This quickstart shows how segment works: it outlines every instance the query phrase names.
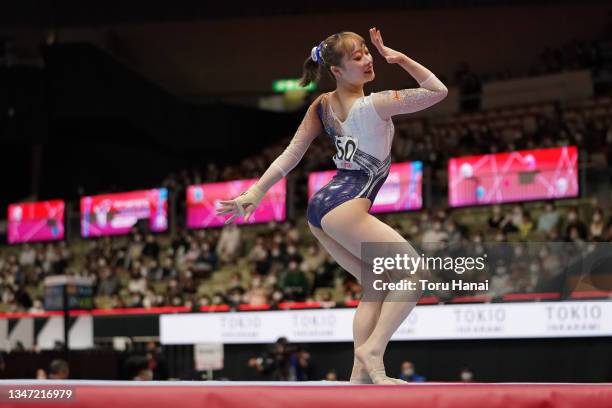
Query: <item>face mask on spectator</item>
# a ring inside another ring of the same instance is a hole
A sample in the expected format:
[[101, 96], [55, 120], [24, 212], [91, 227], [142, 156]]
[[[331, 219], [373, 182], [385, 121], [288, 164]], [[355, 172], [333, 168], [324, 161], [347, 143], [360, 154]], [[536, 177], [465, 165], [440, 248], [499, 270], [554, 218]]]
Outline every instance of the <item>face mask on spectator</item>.
[[468, 371], [463, 371], [461, 374], [461, 380], [464, 381], [471, 381], [473, 377], [472, 373]]
[[414, 369], [410, 368], [407, 368], [402, 371], [404, 376], [407, 377], [411, 377], [414, 373]]

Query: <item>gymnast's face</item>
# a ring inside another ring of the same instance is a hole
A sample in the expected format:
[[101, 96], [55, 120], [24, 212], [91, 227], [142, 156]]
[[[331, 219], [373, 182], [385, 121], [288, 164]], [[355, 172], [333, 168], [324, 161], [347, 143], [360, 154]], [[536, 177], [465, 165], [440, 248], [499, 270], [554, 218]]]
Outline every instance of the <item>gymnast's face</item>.
[[331, 69], [335, 76], [337, 81], [341, 81], [356, 85], [361, 85], [373, 80], [375, 76], [373, 66], [373, 58], [365, 44], [351, 39], [352, 44], [348, 48], [343, 56], [341, 66], [333, 66]]

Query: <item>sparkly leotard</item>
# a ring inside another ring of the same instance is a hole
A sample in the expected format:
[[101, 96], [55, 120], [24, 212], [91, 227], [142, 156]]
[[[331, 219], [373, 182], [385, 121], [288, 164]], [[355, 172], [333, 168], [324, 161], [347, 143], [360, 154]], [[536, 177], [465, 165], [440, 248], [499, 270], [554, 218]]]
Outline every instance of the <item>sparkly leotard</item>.
[[353, 198], [364, 197], [369, 199], [372, 205], [378, 192], [388, 176], [391, 163], [390, 151], [394, 134], [394, 126], [391, 119], [382, 120], [372, 104], [372, 94], [357, 99], [351, 108], [344, 122], [340, 121], [335, 114], [329, 101], [330, 93], [322, 97], [317, 111], [324, 128], [325, 134], [329, 137], [336, 148], [336, 154], [332, 157], [338, 170], [331, 181], [318, 191], [310, 200], [307, 211], [308, 221], [315, 226], [321, 228], [321, 220], [324, 215], [339, 205]]

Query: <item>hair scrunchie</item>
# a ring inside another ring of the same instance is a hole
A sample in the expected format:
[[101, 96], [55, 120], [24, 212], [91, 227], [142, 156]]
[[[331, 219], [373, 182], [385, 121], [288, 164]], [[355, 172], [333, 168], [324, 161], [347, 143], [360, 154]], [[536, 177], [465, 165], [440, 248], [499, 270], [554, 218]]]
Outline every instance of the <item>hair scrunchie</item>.
[[323, 45], [322, 41], [320, 44], [312, 48], [311, 53], [311, 59], [319, 64], [322, 64], [323, 62], [321, 54], [321, 49]]

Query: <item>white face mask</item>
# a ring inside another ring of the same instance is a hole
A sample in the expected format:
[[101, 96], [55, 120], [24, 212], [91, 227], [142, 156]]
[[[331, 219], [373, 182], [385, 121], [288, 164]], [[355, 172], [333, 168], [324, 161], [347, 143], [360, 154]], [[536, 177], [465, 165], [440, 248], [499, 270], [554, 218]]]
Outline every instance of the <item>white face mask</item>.
[[461, 373], [461, 380], [464, 381], [471, 381], [473, 376], [471, 372], [470, 372], [465, 371]]
[[414, 370], [410, 368], [408, 369], [403, 370], [403, 374], [405, 377], [409, 377], [413, 375], [414, 374]]

